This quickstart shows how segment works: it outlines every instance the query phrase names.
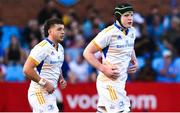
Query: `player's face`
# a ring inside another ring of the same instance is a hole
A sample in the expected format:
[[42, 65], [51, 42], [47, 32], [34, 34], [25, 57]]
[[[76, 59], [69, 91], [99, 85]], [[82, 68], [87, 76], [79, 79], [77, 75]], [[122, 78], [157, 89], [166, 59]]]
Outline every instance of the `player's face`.
[[128, 28], [132, 26], [133, 24], [133, 12], [131, 11], [129, 11], [125, 13], [121, 16], [121, 21], [124, 27]]
[[51, 34], [58, 43], [62, 41], [63, 41], [65, 33], [64, 30], [64, 25], [62, 24], [55, 24], [53, 28], [52, 29], [52, 34]]

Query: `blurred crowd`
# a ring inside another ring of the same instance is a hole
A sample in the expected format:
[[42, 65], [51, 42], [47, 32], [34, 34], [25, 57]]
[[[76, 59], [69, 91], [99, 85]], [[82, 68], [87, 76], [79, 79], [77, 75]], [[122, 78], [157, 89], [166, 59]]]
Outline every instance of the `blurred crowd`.
[[[109, 22], [104, 22], [100, 12], [97, 8], [92, 5], [87, 6], [87, 17], [78, 17], [76, 10], [70, 9], [66, 14], [57, 9], [55, 2], [50, 0], [46, 0], [43, 8], [39, 12], [36, 19], [30, 19], [28, 23], [24, 27], [5, 25], [2, 18], [0, 21], [0, 81], [11, 81], [20, 82], [29, 80], [24, 76], [22, 69], [26, 59], [31, 49], [44, 38], [42, 29], [45, 21], [50, 18], [60, 18], [64, 21], [65, 27], [66, 36], [62, 44], [65, 50], [65, 60], [62, 68], [63, 72], [63, 75], [68, 82], [73, 84], [81, 82], [95, 82], [97, 75], [98, 71], [90, 65], [85, 60], [82, 55], [83, 50], [90, 41], [103, 29], [114, 22], [113, 15], [109, 18]], [[162, 82], [180, 82], [180, 13], [176, 4], [169, 6], [171, 10], [167, 14], [163, 15], [160, 14], [160, 6], [156, 5], [152, 5], [149, 11], [144, 16], [139, 12], [134, 12], [134, 26], [136, 30], [137, 40], [136, 38], [135, 48], [139, 66], [137, 73], [129, 75], [128, 81], [140, 81], [149, 82], [153, 81]], [[101, 53], [97, 53], [96, 55], [99, 60], [101, 60]]]

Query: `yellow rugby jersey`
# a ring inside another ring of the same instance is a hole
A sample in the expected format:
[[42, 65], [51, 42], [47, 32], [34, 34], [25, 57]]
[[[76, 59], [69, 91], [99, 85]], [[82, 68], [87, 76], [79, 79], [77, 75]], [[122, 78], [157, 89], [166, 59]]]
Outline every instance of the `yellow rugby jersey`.
[[[93, 40], [93, 42], [102, 53], [102, 63], [109, 65], [116, 65], [119, 69], [120, 72], [119, 77], [116, 81], [124, 82], [124, 84], [127, 78], [127, 69], [129, 65], [131, 58], [132, 53], [134, 49], [135, 35], [135, 30], [133, 27], [129, 28], [128, 28], [126, 32], [123, 32], [121, 28], [115, 23], [114, 24], [106, 28], [99, 33]], [[98, 76], [98, 80], [102, 80], [104, 81], [111, 80], [108, 78], [100, 72]]]
[[[44, 78], [50, 82], [51, 83], [52, 83], [55, 88], [57, 87], [57, 83], [60, 75], [62, 74], [61, 67], [63, 63], [64, 59], [64, 50], [61, 44], [58, 44], [58, 50], [55, 49], [54, 46], [53, 42], [48, 39], [45, 39], [42, 41], [33, 48], [30, 53], [29, 58], [36, 63], [37, 67], [36, 70], [40, 77]], [[31, 80], [30, 89], [36, 89], [40, 87], [36, 82], [32, 81]]]

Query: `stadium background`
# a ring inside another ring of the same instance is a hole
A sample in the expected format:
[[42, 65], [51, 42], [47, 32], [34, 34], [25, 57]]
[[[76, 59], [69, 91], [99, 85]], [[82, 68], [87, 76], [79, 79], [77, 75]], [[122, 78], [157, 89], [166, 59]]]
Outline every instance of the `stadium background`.
[[[100, 31], [105, 27], [113, 23], [113, 8], [117, 3], [126, 2], [131, 3], [134, 7], [135, 11], [134, 20], [135, 21], [134, 25], [137, 31], [137, 38], [135, 46], [140, 67], [137, 73], [133, 75], [129, 75], [127, 87], [128, 95], [132, 103], [132, 111], [180, 111], [180, 83], [180, 45], [180, 13], [179, 0], [108, 0], [61, 0], [52, 2], [48, 2], [51, 0], [31, 0], [27, 1], [23, 0], [0, 0], [0, 112], [17, 111], [31, 111], [27, 99], [27, 91], [29, 83], [29, 80], [25, 78], [22, 72], [22, 68], [25, 60], [30, 50], [35, 44], [41, 40], [41, 31], [44, 20], [53, 17], [59, 17], [63, 19], [66, 25], [66, 37], [63, 43], [66, 52], [65, 61], [63, 68], [65, 77], [68, 82], [68, 86], [66, 90], [61, 90], [62, 95], [62, 99], [58, 97], [58, 104], [62, 111], [95, 111], [97, 99], [95, 84], [95, 79], [97, 75], [97, 71], [88, 64], [82, 57], [82, 52], [87, 43]], [[50, 12], [47, 11], [47, 4], [51, 5]], [[101, 59], [99, 54], [97, 52], [97, 57]], [[170, 64], [167, 66], [161, 65], [163, 64]]]

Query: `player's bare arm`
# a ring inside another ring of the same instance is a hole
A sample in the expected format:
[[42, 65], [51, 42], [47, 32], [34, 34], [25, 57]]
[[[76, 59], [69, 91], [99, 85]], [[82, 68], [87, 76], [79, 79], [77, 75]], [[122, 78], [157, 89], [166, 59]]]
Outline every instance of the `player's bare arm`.
[[97, 69], [106, 75], [108, 78], [113, 79], [113, 80], [118, 78], [119, 72], [117, 67], [113, 65], [106, 65], [101, 63], [94, 55], [94, 53], [98, 52], [99, 50], [92, 41], [91, 41], [85, 49], [83, 55], [88, 62]]
[[42, 78], [40, 78], [40, 77], [34, 69], [35, 68], [37, 67], [36, 63], [34, 61], [33, 62], [31, 58], [28, 58], [25, 63], [24, 66], [23, 70], [27, 78], [28, 78], [34, 81], [35, 82], [36, 82], [45, 88], [45, 89], [48, 93], [52, 93], [54, 90], [54, 88], [52, 84], [46, 80]]
[[135, 52], [135, 51], [134, 49], [131, 56], [131, 60], [130, 63], [132, 64], [128, 69], [128, 73], [135, 73], [136, 72], [138, 68], [138, 64]]

